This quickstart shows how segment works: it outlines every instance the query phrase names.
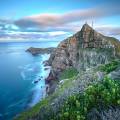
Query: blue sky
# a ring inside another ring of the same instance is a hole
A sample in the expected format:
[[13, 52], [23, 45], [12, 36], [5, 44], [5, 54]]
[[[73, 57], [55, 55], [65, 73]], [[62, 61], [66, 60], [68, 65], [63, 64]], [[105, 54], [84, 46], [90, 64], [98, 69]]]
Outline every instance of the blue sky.
[[31, 15], [35, 14], [46, 13], [61, 13], [68, 12], [72, 10], [86, 8], [96, 6], [97, 4], [101, 4], [101, 2], [95, 3], [97, 2], [88, 2], [88, 0], [43, 0], [45, 1], [39, 0], [18, 0], [20, 1], [16, 0], [2, 0], [1, 3], [1, 8], [2, 12], [0, 14], [2, 16], [6, 16], [4, 17], [9, 16], [10, 18], [12, 13], [13, 16], [12, 17], [18, 18]]
[[119, 38], [120, 38], [120, 7], [120, 1], [118, 0], [43, 0], [45, 1], [39, 0], [1, 0], [0, 3], [0, 41], [38, 41], [57, 40], [61, 40], [71, 35], [80, 30], [83, 24], [87, 21], [87, 23], [91, 25], [92, 21], [94, 22], [94, 29], [106, 35], [113, 36]]

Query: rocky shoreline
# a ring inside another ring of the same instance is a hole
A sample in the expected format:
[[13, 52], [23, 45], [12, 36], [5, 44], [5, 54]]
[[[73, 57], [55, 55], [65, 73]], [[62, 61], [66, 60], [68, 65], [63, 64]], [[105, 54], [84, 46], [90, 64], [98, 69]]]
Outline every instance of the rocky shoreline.
[[[46, 75], [45, 82], [46, 86], [46, 90], [47, 94], [49, 94], [53, 93], [54, 89], [55, 91], [56, 86], [57, 85], [52, 82], [55, 82], [51, 80], [56, 79], [54, 76], [52, 76], [51, 70], [50, 65], [51, 67], [50, 62], [50, 58], [47, 60], [43, 61], [43, 63], [42, 63], [44, 67], [44, 71], [50, 70], [49, 74], [48, 75], [47, 77]], [[28, 52], [34, 56], [41, 54], [51, 54], [56, 51], [54, 50], [57, 49], [53, 47], [47, 48], [39, 48], [31, 47], [27, 49], [26, 52]], [[41, 79], [41, 77], [39, 78], [38, 79], [33, 81], [34, 84], [37, 84]]]
[[[49, 75], [47, 79], [46, 78], [47, 83], [50, 83], [50, 81], [59, 80], [59, 76], [63, 71], [72, 67], [76, 68], [78, 72], [94, 67], [100, 64], [104, 64], [107, 63], [113, 59], [117, 57], [120, 57], [119, 48], [120, 50], [120, 41], [114, 38], [107, 37], [101, 34], [96, 31], [91, 27], [87, 24], [84, 24], [82, 28], [82, 29], [72, 36], [62, 41], [54, 51], [55, 52], [52, 52], [48, 61], [47, 62], [51, 67], [52, 68]], [[108, 39], [109, 38], [111, 39]]]
[[[112, 60], [111, 59], [115, 58], [115, 54], [114, 53], [118, 54], [116, 49], [114, 48], [117, 48], [116, 45], [112, 44], [111, 40], [108, 40], [108, 37], [105, 36], [97, 32], [87, 24], [84, 24], [81, 30], [72, 36], [66, 39], [61, 42], [60, 43], [57, 48], [49, 47], [51, 48], [38, 48], [30, 47], [30, 48], [26, 50], [26, 52], [30, 52], [33, 55], [43, 54], [47, 53], [50, 54], [50, 58], [47, 60], [43, 62], [44, 66], [51, 66], [51, 68], [48, 76], [45, 80], [45, 82], [49, 87], [49, 92], [47, 89], [48, 94], [50, 94], [54, 92], [57, 86], [56, 82], [59, 82], [60, 78], [59, 78], [61, 73], [65, 70], [71, 68], [71, 67], [76, 68], [77, 71], [80, 72], [92, 68], [90, 67], [94, 67], [100, 64], [105, 64]], [[120, 44], [118, 41], [119, 45], [120, 45]]]
[[[113, 60], [120, 60], [120, 43], [118, 39], [112, 38], [107, 37], [99, 33], [92, 28], [87, 24], [84, 24], [81, 30], [72, 36], [62, 41], [58, 46], [51, 54], [49, 60], [44, 62], [45, 67], [46, 66], [51, 66], [51, 68], [48, 76], [45, 80], [46, 84], [50, 85], [47, 89], [48, 95], [50, 92], [50, 95], [45, 99], [42, 101], [44, 102], [39, 105], [34, 107], [38, 108], [36, 113], [34, 115], [34, 109], [32, 109], [31, 116], [29, 116], [29, 111], [23, 114], [18, 118], [25, 118], [25, 120], [42, 120], [46, 119], [49, 120], [52, 118], [57, 118], [54, 120], [58, 120], [61, 116], [62, 107], [64, 107], [65, 103], [68, 102], [70, 96], [72, 96], [72, 98], [75, 98], [75, 95], [80, 94], [84, 95], [87, 88], [100, 83], [104, 80], [106, 76], [112, 78], [114, 78], [120, 80], [120, 75], [119, 77], [120, 71], [120, 65], [118, 61], [118, 65], [113, 65]], [[62, 115], [66, 117], [66, 113], [68, 118], [71, 114], [64, 112]], [[102, 108], [99, 114], [100, 116], [104, 117], [101, 113], [105, 110], [103, 109]], [[91, 114], [91, 113], [96, 117], [96, 113], [92, 112], [90, 113], [89, 110], [87, 115]], [[74, 70], [74, 68], [77, 72], [77, 76], [73, 70], [71, 73], [70, 69]], [[69, 77], [72, 73], [73, 77]], [[117, 120], [115, 119], [111, 119], [111, 118], [108, 120]], [[109, 116], [109, 112], [108, 114], [104, 116]], [[107, 120], [107, 118], [103, 119], [101, 120]], [[65, 76], [61, 77], [61, 75], [62, 74]], [[115, 108], [111, 110], [115, 111]], [[96, 120], [96, 118], [95, 119], [89, 119], [92, 120]], [[117, 117], [119, 118], [119, 113]], [[67, 69], [69, 72], [66, 72]], [[28, 113], [28, 116], [25, 114]], [[90, 110], [92, 110], [91, 107]], [[91, 95], [90, 98], [91, 100]], [[72, 120], [74, 119], [69, 119]], [[81, 119], [84, 120], [86, 119]]]
[[31, 47], [27, 49], [26, 52], [28, 52], [32, 54], [33, 55], [44, 54], [48, 53], [46, 54], [51, 54], [54, 50], [55, 52], [55, 48], [54, 47], [46, 48], [39, 48]]

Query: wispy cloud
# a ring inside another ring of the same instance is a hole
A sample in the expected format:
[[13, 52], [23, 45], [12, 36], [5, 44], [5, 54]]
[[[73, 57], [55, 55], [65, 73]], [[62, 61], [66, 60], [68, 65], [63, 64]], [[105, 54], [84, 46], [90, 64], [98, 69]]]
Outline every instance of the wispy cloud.
[[56, 40], [60, 37], [62, 36], [65, 37], [66, 35], [69, 36], [69, 33], [61, 31], [51, 32], [12, 32], [14, 31], [7, 33], [1, 33], [0, 36], [0, 40], [4, 40], [4, 39], [9, 41], [10, 40], [31, 40], [29, 41], [34, 40], [40, 40], [43, 41], [41, 40], [47, 41], [51, 39], [52, 40]]
[[103, 25], [99, 26], [99, 25], [95, 27], [96, 30], [105, 35], [114, 36], [118, 37], [120, 40], [120, 26], [108, 25]]
[[[0, 19], [0, 39], [42, 39], [51, 39], [62, 36], [69, 36], [70, 34], [75, 32], [81, 29], [82, 24], [86, 21], [97, 19], [102, 19], [106, 17], [111, 17], [120, 15], [120, 9], [119, 4], [115, 3], [114, 5], [110, 4], [107, 3], [107, 4], [99, 6], [92, 8], [84, 9], [80, 9], [68, 12], [63, 14], [59, 14], [47, 13], [39, 14], [35, 15], [27, 16], [23, 18], [16, 20]], [[112, 36], [120, 35], [120, 27], [118, 26], [100, 26], [99, 24], [99, 28], [97, 25], [96, 30], [97, 30], [107, 35], [114, 35]]]
[[96, 8], [92, 8], [86, 9], [80, 10], [82, 9], [73, 11], [63, 14], [52, 14], [48, 13], [50, 14], [44, 13], [46, 14], [41, 14], [30, 16], [28, 16], [19, 20], [15, 21], [15, 24], [21, 28], [27, 29], [38, 28], [42, 31], [46, 30], [50, 30], [54, 28], [55, 30], [55, 28], [59, 30], [60, 27], [65, 25], [68, 24], [75, 22], [86, 20], [90, 20], [100, 18], [111, 16], [120, 15], [120, 7], [118, 5], [114, 6], [109, 5], [109, 7], [103, 6], [103, 5]]

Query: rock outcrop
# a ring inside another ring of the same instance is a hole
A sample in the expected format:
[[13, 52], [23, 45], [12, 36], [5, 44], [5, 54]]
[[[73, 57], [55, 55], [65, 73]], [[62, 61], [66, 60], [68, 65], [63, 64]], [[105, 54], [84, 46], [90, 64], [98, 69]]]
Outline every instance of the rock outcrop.
[[[49, 61], [49, 65], [53, 66], [52, 67], [51, 72], [48, 78], [51, 78], [50, 75], [54, 76], [58, 78], [59, 78], [59, 73], [66, 69], [70, 67], [75, 67], [78, 71], [83, 70], [85, 70], [89, 68], [97, 65], [106, 63], [112, 59], [120, 56], [119, 52], [117, 52], [120, 46], [120, 43], [117, 39], [115, 42], [114, 38], [107, 37], [97, 32], [93, 29], [87, 24], [84, 24], [81, 30], [72, 36], [64, 40], [59, 44], [57, 48], [51, 55]], [[117, 45], [116, 43], [117, 41]]]

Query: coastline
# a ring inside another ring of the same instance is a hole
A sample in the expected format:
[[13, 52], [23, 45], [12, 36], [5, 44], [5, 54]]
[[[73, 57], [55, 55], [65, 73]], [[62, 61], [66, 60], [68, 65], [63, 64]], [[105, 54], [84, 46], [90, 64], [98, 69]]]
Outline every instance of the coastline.
[[[46, 78], [49, 73], [49, 69], [51, 69], [47, 66], [44, 66], [43, 62], [49, 59], [49, 54], [45, 53], [46, 54], [42, 54], [35, 56], [33, 56], [29, 53], [24, 51], [31, 46], [41, 47], [45, 47], [46, 46], [50, 47], [49, 42], [48, 44], [44, 44], [44, 46], [40, 44], [31, 44], [27, 43], [29, 44], [10, 44], [10, 46], [6, 45], [8, 44], [1, 45], [0, 49], [2, 53], [0, 54], [1, 60], [1, 70], [2, 72], [0, 77], [2, 78], [2, 75], [4, 79], [1, 79], [1, 84], [3, 84], [1, 87], [1, 100], [0, 98], [1, 104], [0, 119], [4, 119], [7, 120], [11, 119], [18, 114], [19, 114], [24, 111], [29, 109], [29, 107], [34, 105], [38, 102], [42, 100], [42, 96], [45, 97], [46, 93], [46, 91], [45, 80], [35, 84], [31, 83], [36, 79], [43, 74], [45, 76], [44, 80]], [[42, 89], [42, 91], [44, 91], [43, 95], [41, 95], [41, 85], [45, 86]]]
[[35, 105], [40, 101], [45, 98], [45, 97], [47, 93], [46, 94], [46, 90], [47, 84], [46, 86], [45, 80], [48, 76], [50, 72], [50, 66], [45, 66], [44, 61], [48, 60], [50, 56], [50, 54], [45, 54], [41, 55], [42, 57], [42, 59], [40, 63], [41, 65], [41, 72], [36, 76], [35, 80], [41, 79], [39, 78], [41, 77], [43, 78], [39, 81], [37, 82], [39, 83], [34, 83], [34, 79], [33, 82], [33, 84], [36, 84], [34, 88], [32, 89], [33, 93], [32, 100], [28, 105], [29, 107], [33, 107]]
[[[105, 106], [109, 104], [111, 106], [120, 104], [119, 99], [118, 97], [117, 96], [119, 92], [116, 92], [115, 97], [111, 97], [110, 99], [107, 99], [107, 104], [106, 101], [106, 90], [108, 89], [108, 92], [110, 92], [110, 96], [112, 96], [119, 87], [118, 85], [118, 88], [114, 88], [112, 91], [108, 88], [106, 88], [106, 83], [112, 87], [113, 87], [113, 81], [116, 81], [108, 77], [111, 72], [115, 72], [117, 69], [116, 73], [119, 74], [119, 61], [116, 61], [116, 60], [118, 56], [115, 56], [114, 51], [113, 53], [113, 48], [117, 44], [110, 43], [106, 37], [92, 29], [89, 25], [85, 24], [80, 31], [75, 34], [72, 36], [62, 41], [58, 46], [53, 54], [51, 54], [49, 60], [45, 62], [46, 64], [51, 65], [51, 69], [48, 76], [45, 81], [49, 86], [49, 93], [47, 97], [41, 101], [39, 103], [29, 110], [22, 113], [16, 120], [22, 120], [20, 119], [27, 120], [37, 120], [64, 119], [70, 119], [70, 120], [78, 118], [78, 119], [83, 118], [83, 119], [87, 119], [91, 110], [101, 105], [101, 100], [104, 101]], [[116, 98], [118, 98], [118, 100], [111, 104], [111, 101], [114, 101], [114, 98]], [[106, 108], [101, 108], [103, 109], [99, 112], [103, 112]], [[91, 31], [93, 34], [93, 30], [94, 31], [94, 36], [91, 36]], [[54, 90], [52, 95], [51, 89], [53, 89], [54, 87], [55, 93]], [[91, 43], [91, 39], [95, 40]], [[55, 82], [57, 85], [56, 89], [55, 87]], [[82, 117], [78, 116], [78, 112]], [[105, 91], [105, 94], [103, 94], [103, 91]], [[115, 52], [117, 53], [117, 49]], [[98, 96], [95, 95], [98, 94]], [[103, 96], [100, 95], [105, 95]], [[79, 112], [78, 110], [79, 107]]]

